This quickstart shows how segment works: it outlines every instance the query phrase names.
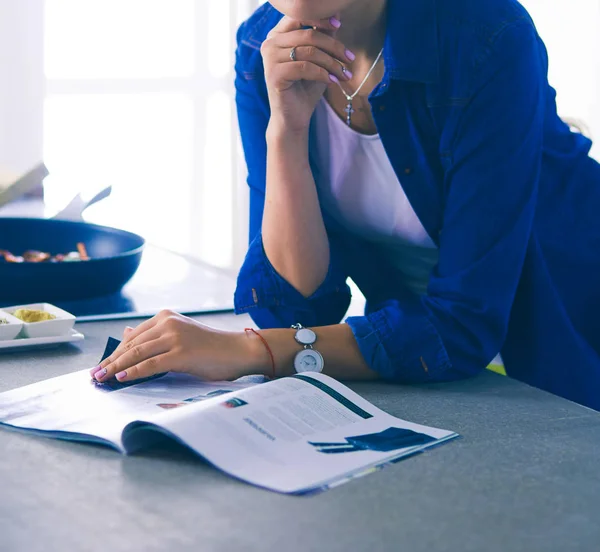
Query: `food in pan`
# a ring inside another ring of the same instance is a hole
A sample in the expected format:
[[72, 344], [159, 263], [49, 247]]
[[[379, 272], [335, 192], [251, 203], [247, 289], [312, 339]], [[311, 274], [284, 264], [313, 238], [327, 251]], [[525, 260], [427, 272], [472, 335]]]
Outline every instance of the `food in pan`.
[[26, 251], [22, 256], [15, 255], [8, 251], [0, 249], [0, 263], [4, 262], [13, 263], [22, 263], [63, 262], [69, 262], [86, 261], [90, 259], [84, 244], [80, 242], [81, 243], [77, 243], [77, 251], [72, 252], [65, 254], [58, 254], [53, 256], [49, 253], [35, 250]]
[[28, 323], [32, 323], [44, 321], [52, 320], [56, 319], [56, 315], [50, 313], [45, 311], [40, 310], [24, 309], [17, 309], [12, 315], [24, 322]]

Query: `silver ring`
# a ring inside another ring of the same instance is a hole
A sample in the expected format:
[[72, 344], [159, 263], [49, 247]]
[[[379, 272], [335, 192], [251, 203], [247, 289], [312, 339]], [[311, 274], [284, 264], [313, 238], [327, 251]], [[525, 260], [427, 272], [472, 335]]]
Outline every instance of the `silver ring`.
[[293, 47], [290, 52], [290, 59], [292, 62], [296, 62], [297, 60], [296, 55], [296, 51], [297, 47]]

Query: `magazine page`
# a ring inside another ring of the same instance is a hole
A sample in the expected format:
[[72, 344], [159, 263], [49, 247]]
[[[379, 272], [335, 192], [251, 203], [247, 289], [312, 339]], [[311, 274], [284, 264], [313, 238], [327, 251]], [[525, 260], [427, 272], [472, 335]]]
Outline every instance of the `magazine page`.
[[206, 383], [190, 375], [171, 373], [139, 383], [124, 384], [115, 380], [102, 384], [92, 381], [87, 369], [30, 385], [0, 394], [0, 424], [42, 433], [50, 437], [74, 440], [94, 441], [110, 445], [125, 453], [121, 437], [124, 427], [134, 421], [153, 421], [169, 410], [183, 404], [190, 404], [248, 387], [251, 383], [229, 382], [218, 382]]
[[310, 374], [285, 378], [242, 390], [209, 402], [184, 406], [161, 416], [159, 425], [217, 467], [238, 478], [256, 485], [284, 493], [302, 493], [329, 487], [398, 459], [457, 436], [454, 432], [414, 424], [386, 414], [337, 381], [321, 374]]

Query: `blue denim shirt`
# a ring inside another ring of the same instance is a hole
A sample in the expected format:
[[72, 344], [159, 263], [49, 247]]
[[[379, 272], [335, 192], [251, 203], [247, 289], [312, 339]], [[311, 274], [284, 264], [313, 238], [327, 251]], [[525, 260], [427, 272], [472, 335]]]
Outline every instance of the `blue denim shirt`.
[[341, 322], [351, 300], [346, 281], [350, 276], [368, 299], [365, 315], [347, 319], [367, 363], [386, 379], [402, 382], [437, 382], [467, 377], [480, 371], [501, 351], [508, 375], [600, 410], [600, 166], [588, 156], [591, 144], [585, 137], [570, 131], [557, 114], [554, 92], [547, 80], [548, 62], [546, 50], [525, 8], [513, 0], [389, 0], [384, 78], [370, 96], [372, 111], [384, 147], [415, 212], [439, 250], [439, 262], [431, 274], [427, 294], [419, 298], [401, 286], [392, 266], [370, 246], [344, 231], [324, 212], [332, 256], [327, 278], [313, 296], [305, 298], [275, 271], [264, 252], [261, 236], [266, 174], [266, 131], [270, 113], [260, 49], [261, 44], [282, 15], [266, 3], [239, 29], [236, 62], [237, 110], [249, 175], [250, 197], [250, 247], [239, 277], [235, 303], [237, 313], [248, 312], [260, 327], [287, 327], [296, 322], [313, 327]]

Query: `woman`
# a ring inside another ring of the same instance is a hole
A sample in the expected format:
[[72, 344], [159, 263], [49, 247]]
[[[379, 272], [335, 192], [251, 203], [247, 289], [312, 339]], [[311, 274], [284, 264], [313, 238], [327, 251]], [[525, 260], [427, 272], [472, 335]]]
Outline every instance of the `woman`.
[[[237, 107], [250, 184], [250, 249], [241, 271], [235, 298], [237, 313], [248, 312], [263, 330], [232, 333], [216, 331], [173, 313], [162, 313], [129, 333], [116, 353], [94, 371], [96, 379], [131, 379], [169, 370], [187, 370], [207, 379], [230, 379], [252, 373], [280, 376], [311, 369], [344, 379], [383, 379], [402, 382], [434, 382], [462, 378], [481, 372], [500, 350], [508, 375], [600, 410], [600, 182], [600, 166], [588, 156], [591, 142], [568, 128], [557, 116], [554, 91], [547, 82], [547, 53], [525, 9], [513, 0], [275, 0], [259, 9], [239, 30], [236, 70]], [[341, 321], [349, 305], [348, 276], [359, 286], [369, 302], [364, 316]]]

